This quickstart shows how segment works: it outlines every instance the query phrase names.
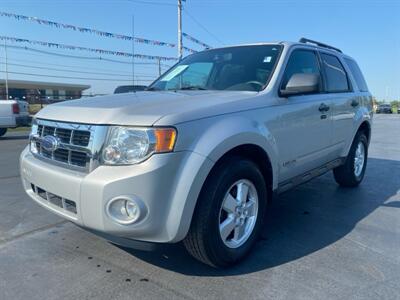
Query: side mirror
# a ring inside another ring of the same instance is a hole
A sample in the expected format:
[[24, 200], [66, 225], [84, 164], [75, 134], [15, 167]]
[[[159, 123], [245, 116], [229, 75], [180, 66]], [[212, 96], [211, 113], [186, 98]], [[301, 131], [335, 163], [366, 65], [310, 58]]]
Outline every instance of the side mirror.
[[304, 94], [318, 92], [319, 90], [320, 76], [317, 74], [295, 73], [290, 78], [285, 88], [279, 92], [282, 96], [286, 97], [299, 94]]

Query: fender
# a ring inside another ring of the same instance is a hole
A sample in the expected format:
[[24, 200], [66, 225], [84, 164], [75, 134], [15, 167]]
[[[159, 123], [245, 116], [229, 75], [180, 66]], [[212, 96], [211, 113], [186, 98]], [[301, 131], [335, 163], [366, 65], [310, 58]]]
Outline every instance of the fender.
[[[190, 136], [179, 136], [182, 142], [176, 147], [178, 151], [189, 151], [193, 153], [196, 158], [196, 163], [185, 164], [182, 168], [180, 178], [175, 187], [175, 199], [180, 198], [179, 205], [174, 206], [173, 218], [175, 222], [180, 219], [176, 234], [172, 239], [172, 243], [182, 240], [188, 232], [199, 194], [208, 175], [215, 164], [222, 156], [230, 150], [240, 145], [249, 144], [257, 145], [264, 150], [270, 159], [273, 177], [273, 189], [277, 189], [278, 179], [277, 147], [273, 137], [265, 126], [263, 126], [242, 116], [235, 116], [229, 117], [225, 116], [223, 117], [200, 120], [197, 120], [195, 124], [191, 122], [178, 125], [178, 132], [191, 132]], [[187, 196], [182, 200], [182, 192]], [[189, 145], [184, 148], [180, 145]], [[198, 159], [202, 157], [202, 162]]]

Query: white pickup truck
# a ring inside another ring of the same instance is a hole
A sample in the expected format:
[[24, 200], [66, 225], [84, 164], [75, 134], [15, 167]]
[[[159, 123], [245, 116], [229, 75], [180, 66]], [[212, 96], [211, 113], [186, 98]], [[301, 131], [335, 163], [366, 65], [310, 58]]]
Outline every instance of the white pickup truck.
[[6, 134], [8, 128], [13, 128], [25, 126], [29, 126], [31, 122], [31, 117], [29, 116], [28, 105], [27, 101], [11, 100], [0, 100], [0, 137]]

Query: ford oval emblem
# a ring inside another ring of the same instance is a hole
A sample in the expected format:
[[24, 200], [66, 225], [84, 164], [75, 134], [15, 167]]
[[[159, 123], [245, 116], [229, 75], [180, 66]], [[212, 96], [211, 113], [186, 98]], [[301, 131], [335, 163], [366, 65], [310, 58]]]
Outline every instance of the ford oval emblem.
[[42, 148], [46, 149], [45, 150], [53, 152], [54, 151], [58, 149], [59, 143], [59, 139], [53, 136], [47, 135], [42, 139], [41, 144]]

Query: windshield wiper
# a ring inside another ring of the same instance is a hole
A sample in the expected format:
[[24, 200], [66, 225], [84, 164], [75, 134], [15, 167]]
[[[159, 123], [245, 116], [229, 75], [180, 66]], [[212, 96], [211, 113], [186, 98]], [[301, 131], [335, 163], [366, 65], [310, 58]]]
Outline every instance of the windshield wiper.
[[208, 89], [200, 86], [185, 86], [183, 87], [182, 87], [176, 90], [206, 90]]
[[154, 87], [149, 87], [144, 90], [146, 91], [157, 91], [161, 90], [161, 89]]

